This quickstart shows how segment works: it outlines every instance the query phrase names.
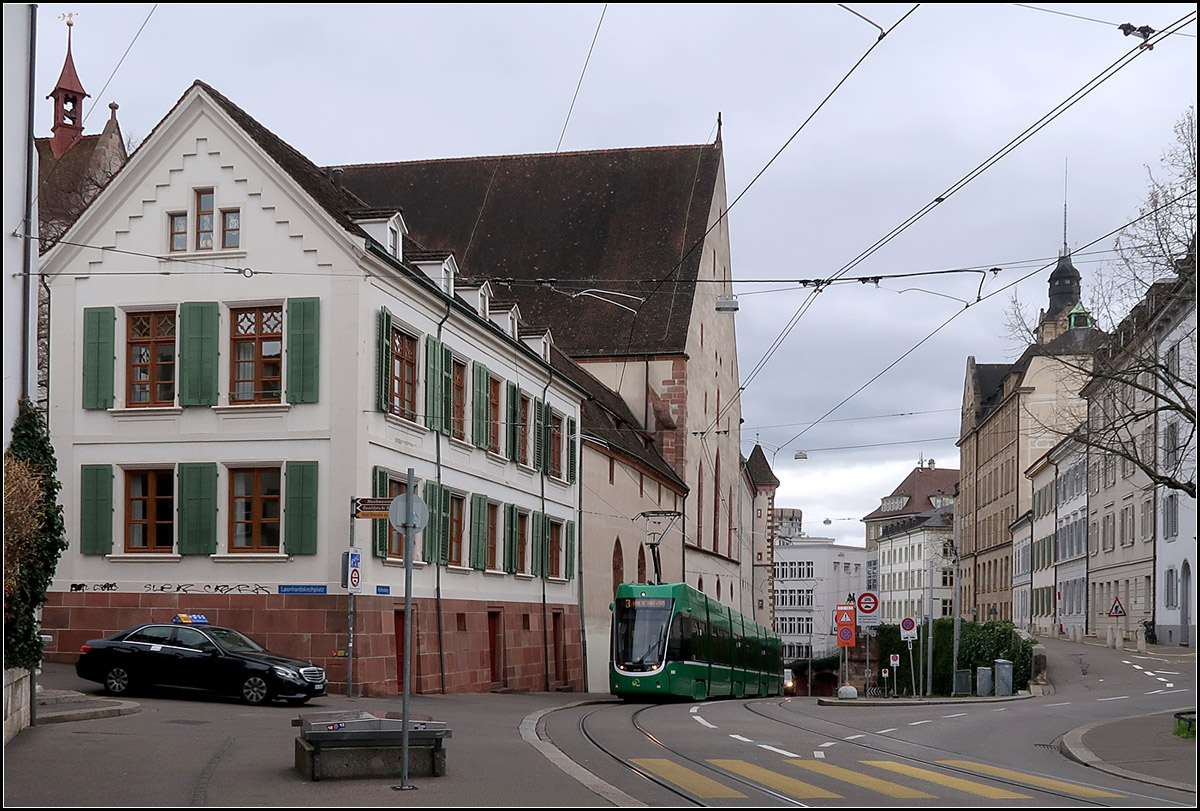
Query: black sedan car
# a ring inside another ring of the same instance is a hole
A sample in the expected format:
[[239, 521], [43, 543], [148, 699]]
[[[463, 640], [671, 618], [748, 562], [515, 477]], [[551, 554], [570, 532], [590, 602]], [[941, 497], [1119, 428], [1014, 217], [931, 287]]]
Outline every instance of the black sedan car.
[[326, 694], [326, 677], [323, 669], [308, 662], [273, 654], [237, 630], [205, 624], [147, 623], [127, 629], [104, 639], [90, 640], [82, 646], [76, 669], [78, 677], [102, 684], [109, 694], [122, 695], [134, 688], [155, 685], [197, 689], [238, 697], [249, 704], [260, 705], [279, 698], [296, 705]]

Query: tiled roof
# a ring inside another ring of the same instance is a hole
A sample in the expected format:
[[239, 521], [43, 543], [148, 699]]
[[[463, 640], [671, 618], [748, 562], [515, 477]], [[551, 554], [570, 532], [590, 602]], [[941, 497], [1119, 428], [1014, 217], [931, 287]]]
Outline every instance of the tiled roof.
[[[344, 166], [343, 185], [373, 206], [403, 208], [414, 240], [427, 249], [452, 250], [465, 276], [490, 279], [519, 302], [526, 323], [554, 328], [556, 340], [573, 358], [683, 352], [685, 346], [702, 242], [721, 166], [721, 144], [487, 157]], [[644, 303], [616, 297], [639, 314], [581, 293], [585, 290], [620, 292], [647, 298]], [[644, 280], [671, 278], [663, 285]]]
[[756, 444], [750, 456], [746, 462], [746, 468], [751, 479], [755, 484], [774, 487], [778, 487], [781, 483], [775, 476], [763, 451], [761, 445]]
[[891, 494], [891, 496], [908, 496], [908, 500], [901, 507], [886, 510], [881, 506], [863, 518], [863, 521], [914, 515], [934, 508], [932, 497], [936, 495], [953, 496], [960, 474], [958, 469], [931, 469], [927, 467], [916, 467]]

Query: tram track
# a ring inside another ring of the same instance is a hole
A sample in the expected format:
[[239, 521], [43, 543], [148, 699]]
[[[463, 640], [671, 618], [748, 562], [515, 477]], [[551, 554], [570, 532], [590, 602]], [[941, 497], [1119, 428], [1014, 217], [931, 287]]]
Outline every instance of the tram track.
[[[777, 792], [682, 752], [664, 743], [638, 721], [643, 713], [656, 709], [656, 705], [648, 705], [634, 711], [628, 720], [634, 729], [647, 740], [679, 759], [686, 761], [706, 773], [712, 774], [724, 781], [736, 783], [750, 791], [790, 806], [809, 807], [808, 805], [784, 794]], [[588, 712], [581, 716], [578, 724], [581, 735], [595, 748], [625, 768], [694, 806], [710, 807], [694, 795], [681, 789], [603, 744], [588, 726], [589, 719], [600, 713], [610, 713], [619, 709], [628, 710], [629, 706], [602, 707]]]

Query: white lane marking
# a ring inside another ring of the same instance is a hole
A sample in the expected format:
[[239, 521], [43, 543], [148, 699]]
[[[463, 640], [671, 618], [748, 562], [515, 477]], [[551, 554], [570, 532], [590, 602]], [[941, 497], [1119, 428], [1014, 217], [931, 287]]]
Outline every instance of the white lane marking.
[[858, 738], [864, 737], [864, 735], [862, 734], [855, 734], [857, 735], [848, 736], [848, 737], [844, 739], [848, 741], [859, 739]]
[[1065, 706], [1070, 704], [1072, 702], [1059, 702], [1061, 703], [1056, 703], [1044, 705], [1044, 706], [1048, 707]]
[[709, 728], [715, 729], [717, 728], [715, 725], [708, 722], [700, 716], [696, 715], [697, 716], [693, 716], [694, 720]]
[[889, 728], [887, 729], [879, 730], [876, 734], [880, 734], [880, 735], [892, 732], [892, 731], [896, 731], [897, 728]]
[[1161, 689], [1157, 690], [1155, 690], [1146, 692], [1145, 695], [1152, 695], [1164, 693], [1165, 691]]
[[826, 754], [822, 751], [814, 751], [814, 757], [818, 759], [824, 759]]
[[931, 722], [931, 720], [921, 720], [923, 721], [911, 722], [907, 725], [913, 726], [926, 724]]
[[1168, 680], [1167, 678], [1163, 677], [1156, 677], [1157, 679], [1158, 680], [1162, 682], [1167, 682]]
[[1007, 710], [1007, 708], [997, 708], [990, 711], [995, 712], [1002, 712]]
[[964, 716], [968, 714], [964, 712], [960, 712], [962, 713], [958, 713], [942, 716], [944, 718], [954, 718]]
[[735, 734], [730, 734], [730, 737], [734, 739], [739, 740], [743, 742], [752, 743], [752, 740], [743, 736]]
[[837, 741], [832, 741], [834, 742], [826, 742], [821, 744], [820, 747], [823, 748], [827, 748], [836, 745]]
[[1105, 701], [1120, 700], [1129, 698], [1129, 696], [1119, 696], [1113, 697], [1096, 699], [1099, 701]]
[[759, 747], [782, 755], [791, 758], [799, 758], [801, 756], [779, 748], [764, 744], [758, 744]]
[[694, 714], [698, 712], [699, 708], [700, 707], [696, 706], [691, 708], [690, 708], [689, 712]]
[[[1176, 689], [1164, 692], [1163, 694], [1170, 694], [1177, 693], [1188, 692], [1188, 688], [1183, 688], [1179, 689]], [[1173, 685], [1166, 685], [1170, 687], [1173, 687]]]

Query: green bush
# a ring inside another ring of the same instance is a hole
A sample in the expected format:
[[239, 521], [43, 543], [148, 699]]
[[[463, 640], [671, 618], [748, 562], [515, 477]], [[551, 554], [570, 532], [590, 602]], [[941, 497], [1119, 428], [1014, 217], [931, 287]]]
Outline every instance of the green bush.
[[[977, 667], [993, 667], [995, 659], [1006, 659], [1013, 663], [1013, 690], [1027, 689], [1032, 665], [1033, 640], [1021, 640], [1011, 622], [991, 622], [980, 624], [964, 621], [961, 623], [958, 668], [972, 671], [972, 681]], [[919, 686], [922, 682], [922, 671], [926, 662], [916, 660], [921, 650], [928, 654], [924, 646], [928, 630], [926, 623], [918, 625], [918, 641], [913, 642], [910, 655], [908, 642], [901, 642], [899, 625], [882, 625], [877, 628], [878, 655], [872, 661], [872, 670], [878, 682], [881, 669], [893, 654], [900, 654], [901, 665], [888, 679], [889, 687], [894, 684], [898, 695], [910, 695], [914, 693], [912, 680], [914, 675]], [[951, 695], [953, 686], [953, 618], [938, 618], [933, 621], [933, 665], [932, 694], [937, 695]]]
[[13, 435], [8, 451], [14, 458], [23, 461], [32, 469], [41, 489], [41, 501], [38, 507], [39, 521], [31, 543], [26, 546], [12, 590], [5, 588], [4, 604], [5, 620], [4, 658], [6, 667], [34, 668], [40, 662], [43, 650], [35, 613], [44, 603], [60, 554], [67, 546], [62, 509], [57, 503], [60, 486], [57, 476], [57, 464], [47, 428], [41, 413], [24, 399], [13, 427]]

